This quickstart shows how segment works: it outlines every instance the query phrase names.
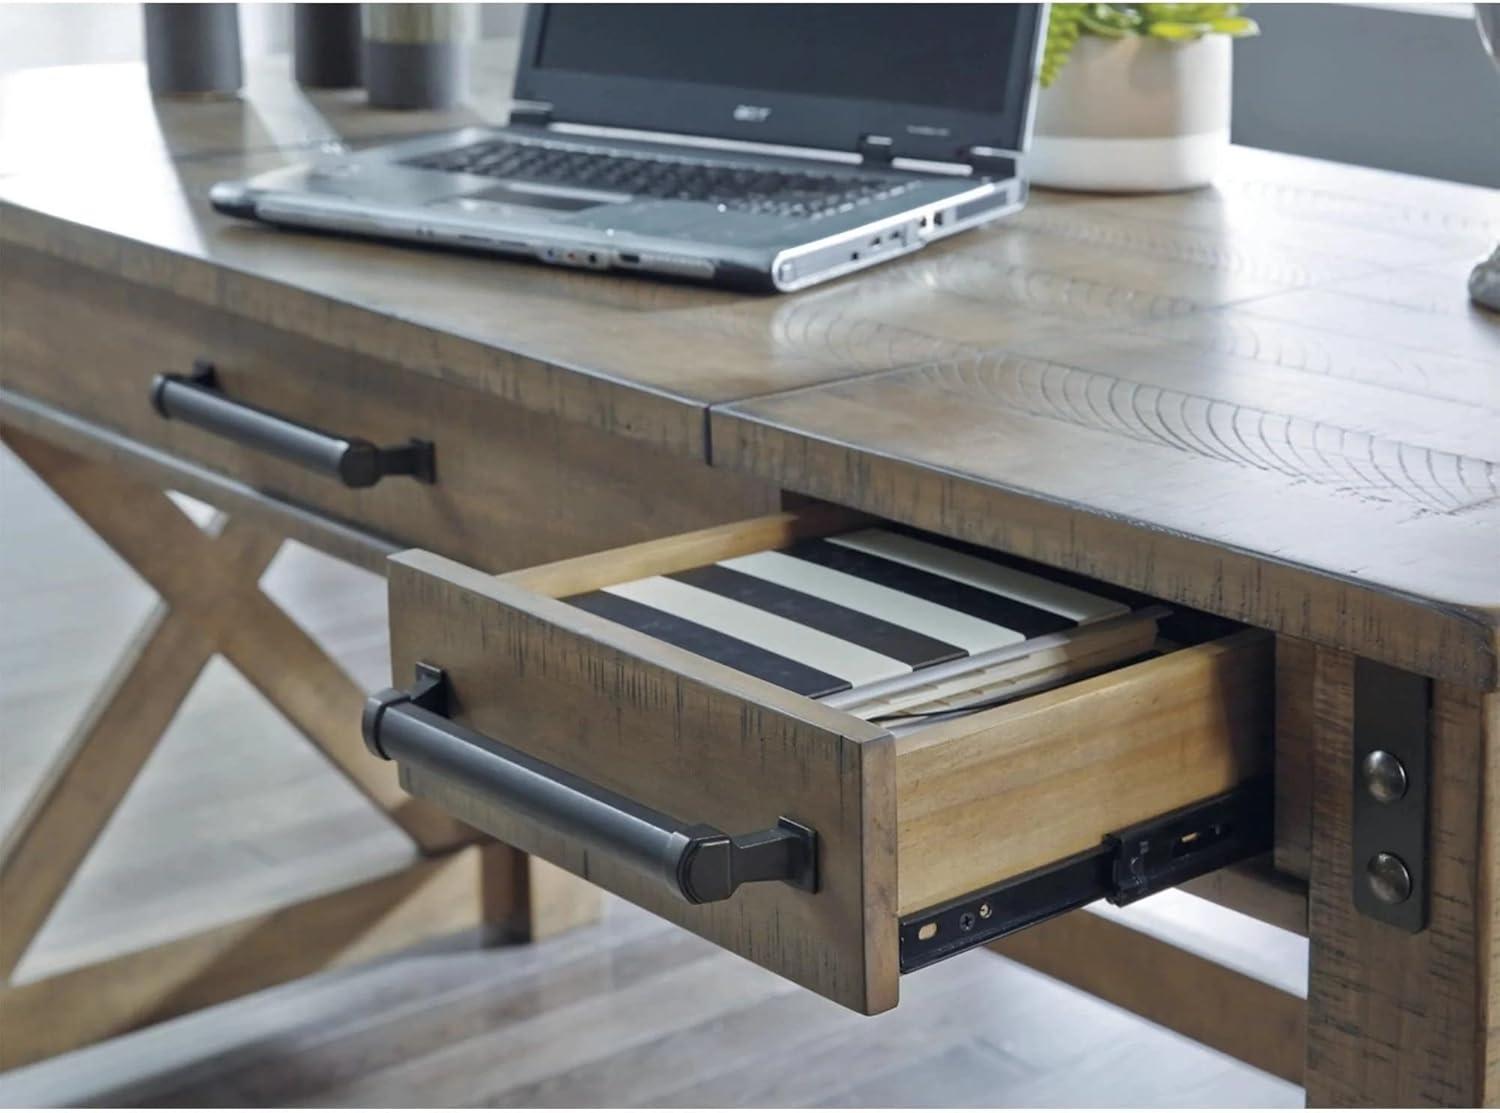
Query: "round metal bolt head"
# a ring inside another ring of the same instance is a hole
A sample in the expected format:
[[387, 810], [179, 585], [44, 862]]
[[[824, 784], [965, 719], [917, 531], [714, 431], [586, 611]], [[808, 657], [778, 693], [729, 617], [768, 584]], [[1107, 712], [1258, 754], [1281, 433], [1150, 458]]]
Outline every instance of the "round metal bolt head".
[[1366, 869], [1366, 878], [1369, 889], [1376, 899], [1386, 904], [1397, 905], [1408, 899], [1412, 892], [1412, 882], [1410, 874], [1404, 862], [1398, 856], [1380, 851], [1369, 860]]
[[1361, 764], [1361, 773], [1364, 786], [1372, 799], [1381, 804], [1392, 803], [1401, 799], [1407, 791], [1408, 781], [1406, 770], [1398, 758], [1386, 751], [1377, 749], [1369, 752]]

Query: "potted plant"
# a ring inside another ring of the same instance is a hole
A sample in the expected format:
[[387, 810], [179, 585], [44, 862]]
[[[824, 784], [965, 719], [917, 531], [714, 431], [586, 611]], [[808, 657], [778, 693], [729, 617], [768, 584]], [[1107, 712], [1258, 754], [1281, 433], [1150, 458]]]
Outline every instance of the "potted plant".
[[1233, 4], [1157, 4], [1053, 3], [1041, 67], [1041, 91], [1036, 110], [1033, 143], [1025, 164], [1034, 184], [1065, 189], [1119, 192], [1180, 190], [1208, 184], [1229, 141], [1231, 90], [1231, 39], [1257, 33], [1258, 27]]

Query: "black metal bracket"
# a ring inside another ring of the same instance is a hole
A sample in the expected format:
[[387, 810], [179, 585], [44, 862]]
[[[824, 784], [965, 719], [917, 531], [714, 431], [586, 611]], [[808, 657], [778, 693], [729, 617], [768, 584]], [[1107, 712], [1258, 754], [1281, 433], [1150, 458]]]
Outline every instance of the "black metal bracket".
[[387, 711], [405, 704], [419, 708], [435, 715], [444, 716], [448, 715], [449, 697], [447, 677], [444, 670], [419, 661], [415, 667], [415, 679], [410, 689], [388, 688], [368, 696], [363, 707], [361, 724], [363, 740], [370, 753], [383, 760], [394, 760], [393, 754], [387, 753], [382, 744], [382, 720]]
[[688, 829], [690, 842], [678, 866], [677, 877], [680, 888], [690, 903], [709, 903], [728, 899], [741, 884], [763, 881], [780, 881], [806, 891], [817, 891], [816, 858], [816, 832], [811, 828], [781, 816], [776, 826], [746, 835], [730, 836], [706, 825]]
[[546, 102], [529, 102], [521, 101], [514, 103], [509, 114], [508, 123], [513, 126], [525, 126], [546, 127], [553, 121], [554, 105]]
[[1015, 173], [1016, 162], [1015, 157], [999, 150], [985, 147], [968, 147], [961, 152], [961, 160], [969, 165], [977, 178], [1001, 179], [1013, 177]]
[[893, 159], [894, 143], [890, 136], [872, 134], [862, 134], [857, 141], [856, 151], [862, 158], [865, 165], [889, 165]]
[[420, 663], [410, 689], [388, 689], [367, 698], [361, 726], [366, 745], [377, 757], [424, 769], [448, 784], [462, 786], [466, 798], [484, 801], [484, 808], [458, 817], [484, 830], [484, 809], [491, 807], [519, 815], [592, 851], [613, 858], [665, 883], [675, 894], [693, 905], [728, 900], [742, 884], [775, 880], [812, 893], [818, 890], [818, 836], [814, 829], [783, 816], [771, 828], [735, 836], [704, 824], [687, 824], [451, 721], [450, 688], [444, 670]]
[[1354, 676], [1351, 861], [1354, 903], [1361, 913], [1412, 934], [1426, 928], [1429, 912], [1429, 724], [1432, 685], [1428, 679], [1372, 660], [1356, 658]]
[[900, 971], [907, 973], [1101, 899], [1120, 906], [1271, 849], [1273, 834], [1273, 792], [1271, 779], [1261, 778], [1218, 796], [1104, 837], [1100, 846], [948, 903], [899, 920]]
[[368, 488], [388, 476], [408, 476], [427, 485], [435, 482], [435, 449], [431, 442], [414, 438], [404, 444], [379, 446], [362, 438], [341, 436], [303, 425], [285, 417], [225, 395], [212, 362], [197, 359], [190, 374], [166, 373], [157, 375], [151, 385], [151, 404], [160, 417], [183, 421], [234, 442], [297, 463], [310, 470], [334, 476], [348, 488]]

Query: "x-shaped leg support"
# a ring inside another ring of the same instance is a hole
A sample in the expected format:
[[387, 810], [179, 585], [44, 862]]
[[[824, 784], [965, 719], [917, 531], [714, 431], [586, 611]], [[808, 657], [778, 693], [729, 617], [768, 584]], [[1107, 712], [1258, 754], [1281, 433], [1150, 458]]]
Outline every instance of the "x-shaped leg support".
[[350, 780], [429, 854], [475, 839], [475, 832], [400, 790], [394, 765], [369, 756], [358, 733], [363, 694], [335, 662], [260, 589], [257, 583], [283, 538], [251, 523], [231, 519], [216, 537], [199, 530], [160, 490], [123, 478], [109, 466], [82, 458], [8, 427], [2, 438], [81, 518], [158, 592], [162, 600], [123, 658], [0, 851], [0, 980], [10, 974], [138, 773], [212, 654], [221, 653]]

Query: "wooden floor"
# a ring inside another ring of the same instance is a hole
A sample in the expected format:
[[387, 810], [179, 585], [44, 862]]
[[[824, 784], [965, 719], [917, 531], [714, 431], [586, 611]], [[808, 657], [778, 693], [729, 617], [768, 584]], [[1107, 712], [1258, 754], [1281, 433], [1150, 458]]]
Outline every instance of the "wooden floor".
[[[862, 1019], [627, 906], [614, 904], [605, 923], [538, 946], [482, 951], [463, 938], [362, 968], [312, 978], [0, 1077], [2, 1104], [461, 1105], [1295, 1105], [1302, 1092], [986, 952], [961, 957], [905, 980], [901, 1009], [874, 1020]], [[337, 879], [382, 873], [405, 861], [410, 848], [221, 660], [203, 672], [187, 704], [22, 964], [19, 977], [29, 979], [331, 887]], [[89, 696], [152, 603], [152, 594], [8, 453], [0, 457], [0, 729], [0, 821], [12, 821]], [[289, 544], [267, 573], [266, 586], [367, 687], [385, 684], [383, 583], [376, 578]], [[1305, 963], [1304, 942], [1175, 893], [1132, 913], [1160, 918], [1296, 989]], [[188, 507], [208, 527], [213, 515]]]

